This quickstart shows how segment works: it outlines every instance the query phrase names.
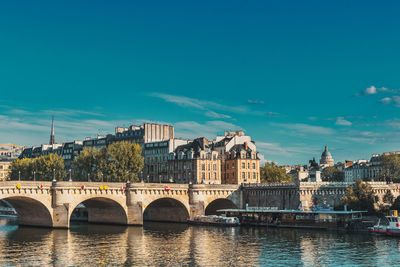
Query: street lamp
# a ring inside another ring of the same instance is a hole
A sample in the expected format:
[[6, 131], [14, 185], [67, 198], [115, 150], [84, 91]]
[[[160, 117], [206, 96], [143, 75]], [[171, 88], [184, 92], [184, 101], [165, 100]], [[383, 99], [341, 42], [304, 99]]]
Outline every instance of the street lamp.
[[53, 169], [53, 181], [56, 181], [55, 174], [55, 169]]
[[33, 171], [33, 173], [34, 177], [33, 178], [35, 182], [36, 180], [36, 171]]
[[90, 177], [90, 173], [87, 174], [88, 180], [88, 182], [91, 182]]
[[72, 171], [70, 167], [69, 172], [69, 181], [72, 182]]
[[141, 171], [140, 174], [141, 183], [143, 183], [143, 171]]
[[149, 181], [149, 175], [147, 175], [147, 184]]
[[161, 183], [161, 175], [159, 175], [159, 183]]
[[104, 176], [102, 172], [100, 172], [101, 177], [101, 181], [103, 184], [104, 180]]
[[21, 181], [21, 171], [18, 171], [19, 176], [18, 180]]

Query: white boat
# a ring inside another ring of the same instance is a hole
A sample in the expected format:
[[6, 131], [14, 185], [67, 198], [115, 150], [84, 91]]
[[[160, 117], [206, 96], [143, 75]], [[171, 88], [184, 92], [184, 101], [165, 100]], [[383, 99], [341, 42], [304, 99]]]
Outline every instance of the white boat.
[[3, 217], [10, 218], [17, 218], [18, 215], [17, 214], [16, 210], [13, 208], [4, 207], [0, 207], [0, 218], [5, 218]]
[[229, 217], [214, 215], [200, 215], [198, 216], [197, 216], [192, 219], [188, 219], [188, 223], [192, 224], [205, 225], [209, 225], [228, 226], [239, 226], [240, 224], [239, 219], [236, 217]]
[[370, 228], [371, 232], [379, 234], [396, 236], [400, 236], [400, 217], [396, 216], [386, 216], [383, 218], [379, 219], [377, 224]]

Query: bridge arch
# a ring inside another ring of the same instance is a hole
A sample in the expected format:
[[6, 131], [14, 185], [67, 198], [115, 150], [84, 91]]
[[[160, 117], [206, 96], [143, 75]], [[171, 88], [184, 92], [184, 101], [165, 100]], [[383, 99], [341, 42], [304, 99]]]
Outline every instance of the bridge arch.
[[18, 217], [18, 224], [21, 225], [33, 226], [48, 227], [53, 227], [53, 220], [50, 203], [45, 203], [40, 200], [34, 198], [23, 196], [10, 196], [2, 198], [2, 200], [5, 200], [12, 205], [13, 208], [17, 211]]
[[224, 209], [234, 209], [238, 208], [236, 204], [231, 200], [226, 198], [218, 198], [208, 203], [208, 204], [205, 208], [205, 215], [214, 215], [221, 214], [217, 212], [217, 210]]
[[153, 221], [174, 222], [185, 222], [189, 219], [190, 215], [188, 206], [183, 202], [173, 198], [165, 197], [163, 198], [159, 198], [151, 202], [147, 205], [143, 207], [143, 221]]
[[127, 214], [126, 205], [120, 201], [109, 197], [103, 196], [94, 196], [77, 200], [70, 206], [68, 218], [70, 222], [71, 216], [74, 211], [78, 206], [79, 204], [83, 204], [87, 208], [88, 223], [109, 224], [115, 224], [126, 225], [128, 222], [128, 218]]

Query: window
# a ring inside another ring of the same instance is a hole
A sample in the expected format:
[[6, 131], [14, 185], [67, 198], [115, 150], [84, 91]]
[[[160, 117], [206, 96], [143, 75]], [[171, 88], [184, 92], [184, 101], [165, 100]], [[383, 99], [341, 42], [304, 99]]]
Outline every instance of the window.
[[215, 172], [217, 168], [217, 164], [214, 163], [213, 165], [213, 169]]
[[202, 172], [202, 180], [205, 180], [205, 174], [206, 173]]
[[250, 169], [250, 163], [248, 163], [247, 166], [248, 169]]
[[256, 174], [257, 173], [253, 172], [253, 179], [256, 179]]
[[246, 179], [246, 173], [244, 172], [242, 172], [242, 179]]
[[256, 164], [254, 163], [252, 163], [252, 168], [255, 169], [256, 169]]
[[217, 174], [218, 173], [214, 172], [214, 180], [218, 179], [217, 178]]
[[245, 162], [242, 162], [242, 169], [245, 169], [246, 167], [246, 166]]
[[202, 171], [205, 171], [205, 164], [203, 162], [201, 166]]

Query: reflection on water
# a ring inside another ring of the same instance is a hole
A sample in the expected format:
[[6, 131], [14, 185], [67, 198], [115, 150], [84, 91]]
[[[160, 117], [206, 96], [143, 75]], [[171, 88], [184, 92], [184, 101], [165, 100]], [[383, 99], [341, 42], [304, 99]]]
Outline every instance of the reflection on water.
[[17, 225], [0, 220], [0, 265], [25, 265], [86, 266], [183, 266], [277, 266], [281, 265], [294, 266], [377, 266], [396, 265], [400, 260], [400, 239], [356, 234], [352, 235], [327, 232], [286, 229], [244, 228], [225, 228], [194, 226], [182, 224], [156, 223], [148, 223], [143, 227], [130, 227], [78, 224], [73, 225], [70, 230], [54, 230], [42, 228], [18, 227]]

